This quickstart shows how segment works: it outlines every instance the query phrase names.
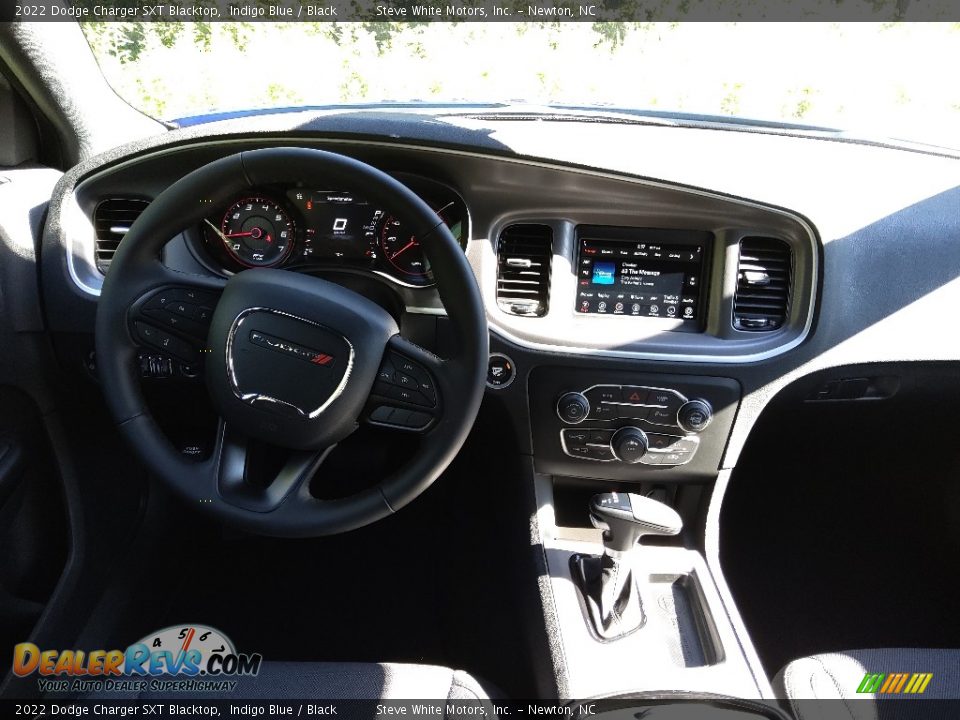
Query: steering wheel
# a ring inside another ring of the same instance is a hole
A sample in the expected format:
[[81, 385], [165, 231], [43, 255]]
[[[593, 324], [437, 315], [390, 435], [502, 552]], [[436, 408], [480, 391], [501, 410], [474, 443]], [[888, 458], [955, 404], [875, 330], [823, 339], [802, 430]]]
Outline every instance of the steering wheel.
[[[437, 214], [407, 187], [380, 171], [354, 159], [324, 151], [301, 148], [270, 148], [238, 153], [203, 166], [165, 189], [131, 226], [119, 246], [103, 284], [96, 318], [96, 351], [99, 375], [110, 411], [123, 434], [148, 469], [190, 503], [248, 531], [271, 536], [310, 537], [350, 531], [398, 511], [430, 486], [457, 454], [475, 421], [484, 390], [488, 348], [486, 316], [475, 276], [461, 248]], [[334, 187], [355, 192], [409, 223], [435, 273], [437, 289], [449, 317], [455, 343], [449, 358], [440, 358], [400, 335], [394, 317], [365, 296], [319, 278], [287, 270], [250, 269], [227, 280], [172, 271], [158, 259], [166, 242], [245, 190], [295, 180], [309, 187]], [[141, 391], [138, 345], [161, 349], [189, 367], [203, 365], [206, 385], [220, 419], [211, 457], [198, 461], [184, 456], [168, 440], [149, 411]], [[420, 452], [376, 485], [344, 498], [318, 500], [309, 490], [311, 477], [323, 482], [323, 461], [332, 448], [358, 428], [360, 421], [422, 434]], [[287, 460], [268, 482], [247, 482], [249, 437], [288, 449]]]

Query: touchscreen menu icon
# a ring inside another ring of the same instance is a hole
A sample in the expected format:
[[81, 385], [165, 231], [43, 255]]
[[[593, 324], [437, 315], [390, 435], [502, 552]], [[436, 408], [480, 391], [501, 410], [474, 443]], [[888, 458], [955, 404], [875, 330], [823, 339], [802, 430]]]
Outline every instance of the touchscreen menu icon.
[[593, 263], [591, 283], [597, 285], [614, 285], [616, 281], [616, 263], [603, 261], [598, 261]]

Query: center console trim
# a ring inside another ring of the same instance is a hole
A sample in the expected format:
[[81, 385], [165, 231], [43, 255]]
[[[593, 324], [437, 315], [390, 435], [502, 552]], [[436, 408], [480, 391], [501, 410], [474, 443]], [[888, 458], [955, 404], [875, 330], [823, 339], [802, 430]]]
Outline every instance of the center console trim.
[[716, 569], [710, 555], [680, 547], [642, 546], [638, 551], [652, 554], [641, 558], [640, 568], [646, 567], [656, 576], [666, 567], [689, 572], [698, 582], [715, 631], [717, 655], [701, 666], [671, 667], [660, 673], [647, 662], [642, 640], [635, 641], [629, 636], [611, 643], [601, 643], [589, 634], [570, 574], [568, 558], [574, 553], [600, 553], [599, 530], [594, 539], [569, 539], [557, 524], [554, 504], [553, 477], [535, 471], [532, 476], [536, 506], [532, 543], [542, 555], [545, 573], [539, 585], [548, 631], [552, 635], [550, 645], [555, 680], [561, 697], [636, 696], [648, 693], [708, 695], [715, 692], [743, 699], [773, 698], [773, 692], [754, 651], [731, 598], [722, 583], [715, 583]]

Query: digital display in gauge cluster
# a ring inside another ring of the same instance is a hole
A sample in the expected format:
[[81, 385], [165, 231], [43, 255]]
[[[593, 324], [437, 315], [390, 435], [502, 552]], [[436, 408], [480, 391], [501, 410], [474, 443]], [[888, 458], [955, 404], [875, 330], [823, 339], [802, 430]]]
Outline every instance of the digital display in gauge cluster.
[[[311, 190], [302, 188], [289, 188], [278, 191], [265, 191], [238, 197], [221, 216], [207, 219], [205, 226], [205, 241], [212, 254], [223, 261], [226, 269], [234, 271], [252, 267], [346, 267], [369, 270], [406, 284], [418, 286], [433, 284], [430, 266], [409, 223], [352, 192], [336, 189]], [[421, 195], [447, 225], [456, 240], [464, 247], [467, 237], [467, 210], [462, 200], [451, 191]]]

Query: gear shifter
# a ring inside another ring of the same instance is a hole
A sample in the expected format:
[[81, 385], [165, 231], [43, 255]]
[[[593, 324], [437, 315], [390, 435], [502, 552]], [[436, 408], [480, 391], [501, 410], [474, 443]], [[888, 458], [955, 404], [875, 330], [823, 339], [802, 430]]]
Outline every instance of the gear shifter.
[[673, 536], [679, 533], [682, 527], [681, 517], [669, 506], [639, 495], [613, 492], [595, 495], [590, 502], [590, 517], [594, 526], [603, 531], [604, 554], [599, 557], [591, 555], [576, 555], [570, 560], [573, 579], [580, 593], [593, 630], [602, 641], [611, 641], [623, 637], [641, 628], [646, 621], [635, 579], [632, 571], [629, 553], [637, 542], [645, 535]]

